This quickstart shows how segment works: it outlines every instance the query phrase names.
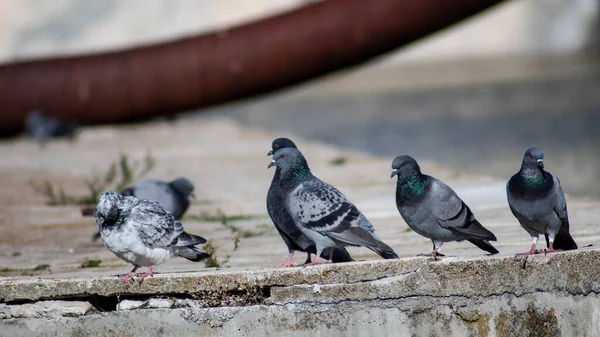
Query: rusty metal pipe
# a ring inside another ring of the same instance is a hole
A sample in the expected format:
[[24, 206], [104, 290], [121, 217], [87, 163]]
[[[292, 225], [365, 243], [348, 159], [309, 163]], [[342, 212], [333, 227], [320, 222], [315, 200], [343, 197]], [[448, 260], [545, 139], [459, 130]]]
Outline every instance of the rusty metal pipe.
[[82, 124], [93, 124], [130, 122], [216, 104], [276, 90], [347, 67], [359, 64], [379, 55], [412, 42], [462, 20], [503, 0], [330, 0], [314, 3], [286, 13], [234, 28], [168, 42], [119, 51], [14, 63], [0, 66], [0, 134], [7, 135], [21, 131], [27, 114], [34, 109], [39, 109], [52, 116], [70, 118]]

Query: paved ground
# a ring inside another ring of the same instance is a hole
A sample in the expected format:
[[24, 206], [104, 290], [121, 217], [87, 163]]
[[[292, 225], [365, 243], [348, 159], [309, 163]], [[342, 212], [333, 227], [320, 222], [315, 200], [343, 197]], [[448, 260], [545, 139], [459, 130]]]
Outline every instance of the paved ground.
[[[52, 207], [45, 205], [45, 199], [31, 188], [30, 181], [51, 181], [72, 194], [84, 195], [87, 191], [83, 181], [94, 172], [103, 172], [121, 152], [139, 160], [149, 149], [156, 160], [156, 167], [148, 176], [167, 180], [181, 174], [188, 177], [196, 184], [198, 201], [189, 210], [188, 215], [215, 214], [220, 210], [228, 215], [253, 215], [253, 219], [231, 222], [244, 229], [259, 230], [270, 228], [265, 234], [241, 239], [239, 250], [234, 253], [226, 267], [234, 270], [266, 268], [283, 262], [287, 254], [286, 247], [271, 226], [266, 213], [265, 196], [273, 171], [265, 169], [270, 159], [266, 155], [272, 139], [285, 133], [271, 133], [249, 129], [227, 119], [205, 116], [190, 120], [144, 124], [135, 126], [105, 127], [84, 130], [73, 143], [65, 140], [51, 142], [43, 146], [25, 139], [0, 142], [0, 181], [4, 182], [0, 195], [0, 269], [3, 276], [39, 275], [66, 276], [107, 275], [126, 272], [131, 268], [98, 243], [91, 243], [90, 239], [95, 229], [94, 219], [81, 217], [77, 206]], [[342, 190], [375, 225], [379, 235], [403, 257], [412, 256], [432, 249], [429, 241], [410, 231], [396, 211], [393, 196], [396, 183], [389, 178], [391, 157], [381, 158], [344, 150], [295, 138], [308, 159], [314, 174]], [[478, 219], [498, 236], [497, 247], [504, 257], [529, 248], [529, 238], [510, 213], [506, 203], [503, 181], [490, 177], [461, 174], [433, 163], [422, 163], [423, 171], [446, 181], [471, 207]], [[568, 197], [573, 236], [580, 245], [597, 244], [600, 240], [600, 228], [597, 220], [600, 213], [600, 202]], [[233, 247], [232, 233], [218, 222], [200, 221], [188, 218], [183, 221], [188, 231], [214, 240], [221, 258]], [[449, 243], [442, 249], [446, 254], [456, 256], [480, 256], [483, 252], [467, 243]], [[195, 264], [183, 259], [176, 259], [158, 267], [158, 272], [203, 270], [203, 263]], [[363, 248], [349, 248], [355, 259], [379, 259], [376, 255]], [[101, 259], [99, 268], [80, 269], [80, 264], [86, 259]], [[331, 161], [341, 157], [347, 159], [344, 165], [331, 165]], [[50, 270], [34, 271], [30, 269], [43, 264], [50, 265]], [[297, 261], [302, 263], [304, 256], [298, 255]]]
[[585, 55], [509, 57], [429, 63], [406, 64], [391, 66], [384, 63], [351, 70], [280, 94], [207, 110], [218, 116], [226, 115], [254, 128], [293, 134], [339, 146], [386, 157], [407, 154], [446, 165], [456, 170], [508, 179], [518, 168], [523, 154], [528, 147], [540, 147], [545, 151], [547, 168], [559, 176], [567, 193], [600, 199], [600, 158], [597, 154], [600, 143], [600, 62], [600, 53]]

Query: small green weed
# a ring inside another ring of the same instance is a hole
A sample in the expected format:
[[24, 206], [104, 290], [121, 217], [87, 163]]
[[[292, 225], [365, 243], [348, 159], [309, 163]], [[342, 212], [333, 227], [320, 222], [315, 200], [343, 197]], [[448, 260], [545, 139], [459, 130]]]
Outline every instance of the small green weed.
[[121, 154], [118, 160], [111, 163], [104, 174], [93, 173], [92, 178], [83, 180], [88, 190], [88, 194], [84, 196], [75, 196], [67, 194], [62, 187], [56, 187], [49, 181], [40, 182], [30, 181], [30, 184], [36, 192], [47, 197], [47, 201], [48, 205], [94, 205], [98, 203], [98, 198], [103, 191], [110, 189], [120, 191], [127, 186], [144, 176], [154, 168], [155, 160], [148, 152], [142, 161], [135, 160], [131, 162], [127, 154]]

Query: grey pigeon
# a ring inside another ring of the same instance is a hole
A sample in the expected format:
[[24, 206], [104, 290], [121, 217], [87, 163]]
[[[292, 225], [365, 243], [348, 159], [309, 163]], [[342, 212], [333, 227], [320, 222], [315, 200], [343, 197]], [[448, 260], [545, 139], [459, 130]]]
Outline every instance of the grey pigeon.
[[399, 212], [409, 227], [419, 234], [433, 241], [433, 250], [430, 256], [444, 256], [437, 252], [445, 242], [467, 240], [481, 249], [493, 254], [499, 253], [488, 241], [496, 241], [494, 234], [485, 228], [477, 221], [469, 208], [450, 187], [433, 177], [422, 174], [419, 165], [412, 157], [404, 155], [395, 158], [392, 163], [392, 172], [391, 177], [397, 176], [396, 197], [396, 204]]
[[271, 162], [268, 167], [275, 166], [281, 170], [279, 184], [284, 202], [284, 206], [301, 232], [315, 244], [317, 252], [315, 260], [308, 264], [319, 264], [321, 252], [327, 248], [340, 248], [346, 246], [363, 246], [372, 250], [384, 258], [389, 259], [398, 257], [391, 247], [381, 241], [374, 233], [373, 227], [359, 210], [337, 189], [313, 176], [303, 155], [295, 148], [284, 148], [276, 151]]
[[183, 257], [196, 263], [209, 256], [208, 254], [195, 246], [207, 242], [204, 238], [186, 233], [183, 228], [183, 224], [162, 208], [158, 202], [129, 196], [124, 196], [113, 191], [104, 191], [95, 212], [96, 222], [103, 241], [106, 247], [121, 259], [134, 265], [133, 270], [128, 274], [120, 276], [126, 280], [135, 275], [135, 271], [141, 266], [149, 266], [149, 272], [142, 274], [137, 274], [142, 279], [153, 274], [154, 266], [163, 263], [176, 256]]
[[[315, 245], [300, 229], [294, 222], [290, 215], [284, 206], [284, 202], [279, 184], [281, 169], [277, 167], [267, 194], [267, 209], [269, 215], [280, 235], [288, 248], [289, 254], [288, 258], [284, 264], [278, 267], [290, 267], [297, 266], [293, 259], [295, 251], [306, 252], [308, 257], [304, 264], [311, 262], [311, 254], [317, 254]], [[333, 256], [329, 256], [329, 260], [333, 262], [348, 262], [353, 260], [348, 252], [343, 248], [335, 248], [333, 251]], [[272, 150], [268, 152], [268, 155], [272, 155], [274, 151], [284, 148], [297, 148], [295, 144], [289, 139], [285, 138], [277, 138], [272, 143]], [[324, 252], [321, 257], [326, 258]]]
[[[147, 199], [157, 201], [164, 209], [172, 214], [176, 219], [180, 219], [188, 209], [190, 204], [189, 198], [194, 197], [194, 186], [190, 180], [180, 177], [170, 182], [167, 182], [159, 180], [145, 179], [136, 183], [124, 189], [119, 193], [125, 196], [133, 196], [139, 199]], [[93, 215], [94, 207], [86, 207], [82, 209], [82, 215]], [[93, 238], [94, 241], [100, 237], [100, 233], [96, 233]]]
[[28, 115], [25, 122], [25, 129], [27, 136], [40, 141], [43, 141], [53, 137], [72, 137], [77, 129], [78, 124], [70, 120], [62, 119], [44, 115], [41, 111], [35, 110]]
[[511, 177], [507, 184], [507, 196], [510, 209], [521, 225], [531, 236], [532, 244], [530, 251], [518, 255], [528, 255], [536, 253], [536, 245], [540, 234], [545, 234], [548, 252], [577, 249], [577, 245], [569, 233], [569, 224], [566, 200], [558, 178], [550, 172], [544, 170], [543, 152], [536, 148], [530, 148], [525, 152], [520, 171]]

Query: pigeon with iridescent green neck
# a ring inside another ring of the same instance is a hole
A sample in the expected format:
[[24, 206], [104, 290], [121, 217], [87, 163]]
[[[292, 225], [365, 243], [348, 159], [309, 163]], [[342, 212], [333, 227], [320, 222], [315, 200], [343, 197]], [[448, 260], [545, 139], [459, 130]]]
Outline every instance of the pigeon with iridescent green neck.
[[330, 251], [347, 246], [363, 246], [374, 251], [382, 257], [388, 259], [398, 258], [397, 254], [375, 234], [373, 226], [359, 210], [336, 188], [320, 180], [312, 174], [303, 155], [296, 148], [281, 148], [274, 152], [272, 161], [269, 167], [276, 166], [280, 171], [279, 186], [283, 200], [283, 205], [300, 231], [316, 245], [317, 256], [311, 264], [323, 263], [318, 258], [327, 247]]
[[391, 177], [397, 176], [396, 197], [396, 204], [399, 212], [409, 227], [419, 234], [433, 241], [433, 250], [430, 256], [440, 256], [437, 250], [446, 242], [467, 240], [481, 249], [493, 254], [499, 253], [488, 241], [496, 241], [495, 235], [480, 224], [475, 218], [469, 207], [464, 203], [450, 187], [433, 177], [422, 174], [419, 165], [411, 156], [397, 156], [393, 161]]
[[520, 171], [512, 176], [507, 184], [507, 196], [510, 209], [521, 225], [530, 235], [532, 239], [532, 245], [529, 252], [518, 254], [522, 255], [536, 254], [536, 245], [540, 234], [544, 234], [548, 248], [546, 252], [577, 249], [577, 245], [569, 233], [569, 224], [566, 200], [558, 178], [550, 172], [544, 170], [544, 154], [539, 148], [530, 148], [525, 152]]
[[[284, 203], [279, 184], [281, 169], [276, 168], [271, 184], [268, 191], [266, 200], [268, 213], [277, 230], [288, 248], [289, 253], [288, 258], [284, 264], [279, 266], [279, 268], [288, 267], [294, 267], [298, 265], [293, 261], [294, 252], [298, 251], [307, 253], [307, 257], [305, 264], [311, 262], [311, 254], [317, 254], [315, 245], [297, 226], [285, 208]], [[323, 252], [321, 256], [334, 262], [348, 262], [353, 260], [347, 251], [343, 248], [334, 248], [332, 256], [327, 255], [330, 252]], [[287, 138], [277, 138], [272, 143], [272, 148], [267, 154], [272, 156], [275, 151], [285, 148], [297, 148], [294, 142]]]

